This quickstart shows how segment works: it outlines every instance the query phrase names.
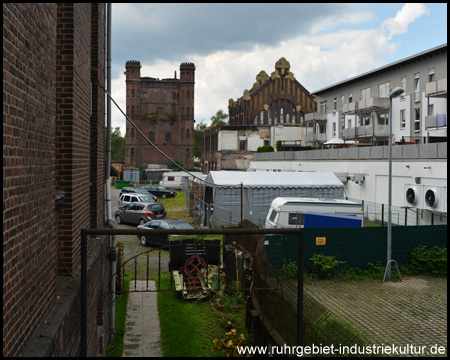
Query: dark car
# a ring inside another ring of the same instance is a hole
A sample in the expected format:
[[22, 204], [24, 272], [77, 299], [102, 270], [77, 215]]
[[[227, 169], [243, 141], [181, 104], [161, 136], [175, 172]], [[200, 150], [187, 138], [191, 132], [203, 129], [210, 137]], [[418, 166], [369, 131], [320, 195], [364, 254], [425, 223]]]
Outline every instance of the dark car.
[[[190, 224], [183, 220], [175, 219], [165, 219], [163, 220], [153, 220], [143, 225], [139, 225], [136, 229], [194, 229]], [[153, 235], [138, 235], [138, 239], [139, 239], [142, 246], [154, 245], [158, 245], [163, 246], [169, 245], [169, 235]], [[173, 236], [178, 236], [176, 235], [170, 235]]]
[[163, 219], [167, 217], [167, 212], [163, 205], [159, 203], [139, 202], [133, 202], [119, 208], [115, 213], [116, 224], [124, 223], [137, 224], [142, 225], [154, 219]]
[[175, 197], [178, 193], [174, 190], [168, 189], [163, 186], [159, 185], [146, 185], [141, 188], [146, 190], [150, 193], [158, 197], [167, 198], [171, 197]]
[[129, 187], [124, 187], [121, 191], [119, 196], [125, 194], [142, 194], [150, 196], [154, 201], [155, 203], [157, 200], [156, 196], [152, 194], [143, 188]]

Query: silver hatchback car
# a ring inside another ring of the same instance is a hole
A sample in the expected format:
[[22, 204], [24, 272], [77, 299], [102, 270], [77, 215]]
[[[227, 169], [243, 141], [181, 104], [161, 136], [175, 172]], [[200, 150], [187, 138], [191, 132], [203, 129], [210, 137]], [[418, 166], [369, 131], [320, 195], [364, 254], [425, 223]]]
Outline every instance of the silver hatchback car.
[[130, 203], [139, 202], [151, 202], [155, 203], [157, 201], [155, 196], [151, 194], [146, 195], [141, 193], [124, 193], [119, 196], [118, 207], [122, 207]]
[[158, 203], [148, 202], [140, 202], [136, 203], [130, 203], [118, 209], [115, 213], [116, 224], [126, 223], [142, 225], [152, 220], [161, 219], [165, 219], [167, 216], [167, 212], [162, 204]]

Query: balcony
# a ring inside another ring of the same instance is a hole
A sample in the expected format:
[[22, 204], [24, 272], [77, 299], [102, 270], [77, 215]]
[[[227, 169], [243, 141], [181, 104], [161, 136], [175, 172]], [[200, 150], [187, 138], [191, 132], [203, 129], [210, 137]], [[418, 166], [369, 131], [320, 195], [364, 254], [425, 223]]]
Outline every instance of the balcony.
[[430, 82], [426, 84], [426, 96], [429, 97], [433, 97], [446, 96], [447, 94], [447, 78], [446, 78], [435, 81], [431, 82]]
[[327, 141], [327, 137], [326, 133], [306, 133], [305, 135], [305, 139], [306, 143], [323, 143]]
[[350, 103], [344, 104], [343, 103], [342, 112], [345, 113], [343, 114], [354, 113], [356, 109], [355, 102]]
[[427, 129], [436, 128], [436, 129], [447, 126], [446, 119], [446, 114], [435, 114], [437, 115], [426, 116], [425, 119], [425, 128]]
[[356, 136], [356, 128], [347, 128], [342, 130], [342, 134], [341, 135], [342, 139], [354, 139]]
[[378, 125], [371, 125], [361, 126], [356, 128], [356, 136], [359, 137], [388, 137], [389, 135], [389, 125], [380, 125], [376, 124]]
[[358, 101], [358, 107], [359, 111], [367, 109], [368, 110], [374, 108], [389, 108], [389, 98], [372, 97], [367, 99]]
[[326, 121], [327, 119], [327, 114], [318, 112], [312, 112], [314, 113], [309, 113], [305, 115], [305, 121], [308, 122], [316, 121], [317, 122], [322, 121]]

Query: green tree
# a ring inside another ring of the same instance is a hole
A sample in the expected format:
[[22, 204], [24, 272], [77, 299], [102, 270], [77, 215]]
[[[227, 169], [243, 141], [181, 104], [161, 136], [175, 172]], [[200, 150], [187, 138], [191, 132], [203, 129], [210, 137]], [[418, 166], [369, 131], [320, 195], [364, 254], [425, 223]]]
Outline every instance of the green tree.
[[111, 161], [114, 162], [124, 162], [125, 160], [125, 137], [121, 135], [120, 127], [117, 127], [112, 131], [111, 136]]
[[228, 114], [224, 113], [224, 111], [220, 109], [220, 110], [217, 111], [216, 114], [211, 117], [211, 124], [212, 126], [217, 125], [228, 125]]
[[200, 158], [201, 156], [201, 143], [202, 145], [201, 131], [207, 127], [206, 122], [205, 124], [202, 120], [199, 124], [197, 124], [194, 130], [194, 156]]

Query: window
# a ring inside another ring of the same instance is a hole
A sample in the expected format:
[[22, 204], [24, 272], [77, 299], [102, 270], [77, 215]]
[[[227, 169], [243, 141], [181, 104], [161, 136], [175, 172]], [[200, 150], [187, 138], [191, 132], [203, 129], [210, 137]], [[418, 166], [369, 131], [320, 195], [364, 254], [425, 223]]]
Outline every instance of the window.
[[360, 125], [361, 126], [371, 125], [370, 124], [370, 115], [364, 115], [366, 116], [361, 116]]
[[361, 96], [360, 100], [364, 100], [370, 98], [370, 88], [365, 88], [367, 89], [362, 89], [361, 92]]
[[188, 147], [186, 150], [186, 158], [189, 159], [190, 157], [190, 150]]
[[350, 129], [352, 127], [351, 124], [352, 123], [350, 118], [349, 120], [348, 118], [348, 128]]
[[326, 114], [327, 108], [327, 101], [321, 101], [320, 104], [320, 113], [322, 113]]
[[332, 124], [332, 130], [333, 128], [332, 132], [332, 136], [335, 137], [336, 137], [336, 124], [334, 121]]
[[155, 141], [155, 134], [152, 130], [150, 133], [149, 131], [149, 135], [148, 138], [150, 141], [154, 143]]
[[134, 157], [134, 149], [132, 146], [131, 151], [131, 157]]
[[416, 73], [414, 76], [414, 90], [415, 94], [414, 97], [414, 101], [416, 102], [420, 101], [420, 73]]
[[401, 78], [401, 87], [403, 88], [404, 92], [402, 96], [400, 97], [400, 101], [405, 101], [406, 97], [406, 81], [407, 77], [405, 76]]
[[343, 95], [341, 95], [341, 110], [343, 110], [344, 103], [345, 99], [345, 96]]
[[186, 129], [186, 140], [189, 140], [190, 136], [190, 130], [188, 129]]
[[430, 70], [429, 68], [429, 77], [428, 81], [431, 82], [435, 81], [435, 68], [431, 68]]
[[131, 106], [131, 114], [134, 115], [135, 113], [135, 107], [133, 106]]
[[259, 118], [260, 116], [260, 124], [262, 125], [264, 122], [264, 112], [265, 111], [261, 110], [260, 114]]
[[389, 86], [389, 82], [385, 82], [387, 83], [379, 84], [379, 97], [382, 98], [389, 98], [389, 90], [390, 92]]
[[189, 99], [190, 99], [190, 93], [189, 89], [186, 93], [186, 98]]
[[389, 123], [389, 114], [387, 113], [383, 114], [379, 114], [378, 119], [378, 125], [388, 125]]
[[133, 128], [131, 128], [131, 138], [134, 138], [135, 136], [135, 129]]
[[276, 217], [278, 213], [276, 210], [272, 209], [272, 211], [269, 218], [271, 220], [269, 221], [275, 222]]
[[349, 103], [352, 103], [353, 97], [353, 95], [351, 91], [349, 94]]
[[400, 111], [400, 129], [405, 129], [406, 127], [406, 111], [407, 110], [403, 109], [401, 110]]
[[334, 98], [333, 101], [333, 111], [337, 111], [337, 98]]
[[173, 100], [177, 100], [177, 94], [175, 93], [173, 93]]
[[428, 116], [432, 116], [434, 113], [434, 104], [429, 104], [428, 107]]
[[245, 151], [246, 149], [246, 140], [240, 140], [239, 143], [239, 150], [241, 151]]
[[166, 132], [165, 138], [165, 142], [167, 143], [171, 143], [172, 141], [172, 136], [171, 132]]
[[414, 111], [414, 131], [416, 132], [420, 131], [420, 108], [415, 108]]
[[135, 97], [135, 89], [132, 89], [131, 92], [131, 96], [134, 97]]
[[291, 225], [303, 225], [304, 223], [305, 214], [303, 214], [298, 212], [296, 213], [289, 213], [288, 224]]

